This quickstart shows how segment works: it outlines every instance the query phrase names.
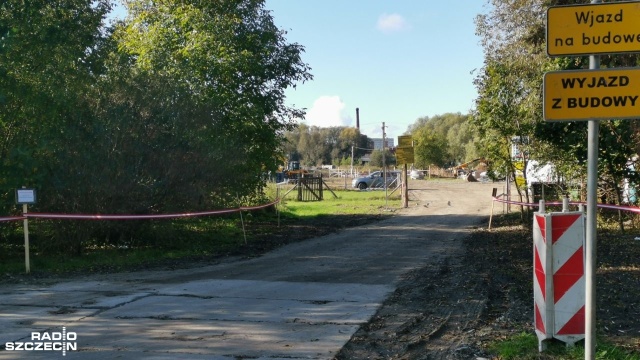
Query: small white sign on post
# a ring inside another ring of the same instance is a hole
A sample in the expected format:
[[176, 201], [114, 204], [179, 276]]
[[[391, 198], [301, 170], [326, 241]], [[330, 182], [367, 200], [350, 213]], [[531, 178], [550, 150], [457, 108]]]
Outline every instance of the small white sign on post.
[[[32, 204], [36, 203], [36, 193], [34, 189], [21, 188], [23, 189], [16, 189], [16, 204], [22, 204], [23, 208], [23, 216], [27, 215], [28, 209], [28, 204]], [[29, 244], [29, 240], [28, 219], [25, 217], [23, 221], [24, 228], [25, 250], [25, 263], [26, 273], [30, 273], [30, 267]]]
[[16, 189], [16, 200], [17, 204], [33, 204], [36, 202], [36, 198], [35, 189], [31, 189], [24, 188], [20, 189]]

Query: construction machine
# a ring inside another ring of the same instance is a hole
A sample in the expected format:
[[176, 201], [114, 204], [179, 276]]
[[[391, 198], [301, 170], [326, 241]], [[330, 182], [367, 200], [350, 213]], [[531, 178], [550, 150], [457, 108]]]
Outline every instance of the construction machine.
[[289, 160], [287, 169], [284, 170], [284, 177], [290, 180], [296, 180], [301, 177], [308, 175], [310, 173], [306, 170], [300, 168], [300, 164], [299, 161], [290, 161]]
[[461, 164], [451, 168], [449, 169], [457, 176], [466, 175], [469, 171], [469, 165], [473, 164], [477, 162], [485, 162], [485, 158], [478, 158], [462, 164]]

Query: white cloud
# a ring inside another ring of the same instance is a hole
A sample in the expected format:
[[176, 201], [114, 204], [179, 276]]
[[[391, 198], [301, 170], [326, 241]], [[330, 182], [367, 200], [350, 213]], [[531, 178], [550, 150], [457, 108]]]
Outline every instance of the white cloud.
[[405, 19], [399, 14], [385, 14], [387, 13], [381, 15], [378, 19], [377, 25], [377, 29], [385, 33], [390, 33], [397, 32], [405, 30], [409, 28], [409, 26]]
[[345, 126], [352, 126], [352, 118], [345, 114], [345, 103], [341, 100], [339, 96], [322, 96], [315, 100], [312, 107], [307, 113], [305, 118], [307, 125], [312, 126], [324, 127]]

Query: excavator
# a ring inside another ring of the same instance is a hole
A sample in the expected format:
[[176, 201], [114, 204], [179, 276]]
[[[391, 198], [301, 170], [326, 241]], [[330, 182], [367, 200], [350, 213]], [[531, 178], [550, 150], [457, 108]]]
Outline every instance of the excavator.
[[301, 170], [300, 165], [299, 161], [289, 161], [288, 164], [288, 168], [283, 171], [284, 175], [285, 178], [291, 180], [296, 180], [301, 177], [309, 174], [308, 170], [302, 169]]
[[461, 175], [461, 172], [464, 172], [465, 174], [469, 172], [469, 165], [473, 164], [477, 162], [485, 162], [485, 158], [479, 158], [472, 160], [462, 164], [456, 166], [449, 169], [456, 175]]
[[472, 160], [462, 164], [456, 166], [451, 168], [450, 169], [456, 177], [464, 176], [467, 181], [473, 182], [478, 181], [478, 180], [473, 177], [471, 172], [469, 170], [470, 165], [474, 164], [477, 162], [485, 162], [487, 161], [483, 158], [479, 158]]

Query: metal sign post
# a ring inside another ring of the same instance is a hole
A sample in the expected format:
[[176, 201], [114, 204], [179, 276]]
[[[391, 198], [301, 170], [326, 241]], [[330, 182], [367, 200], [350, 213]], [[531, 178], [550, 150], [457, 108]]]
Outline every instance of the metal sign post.
[[[596, 256], [597, 234], [597, 202], [598, 168], [599, 130], [599, 120], [590, 120], [588, 123], [588, 157], [587, 180], [587, 202], [585, 256], [585, 284], [586, 288], [585, 299], [585, 359], [590, 360], [595, 359], [596, 309]], [[600, 56], [592, 55], [590, 58], [590, 69], [598, 69], [600, 66]]]
[[640, 53], [640, 36], [637, 32], [637, 25], [640, 18], [640, 2], [636, 1], [604, 3], [600, 0], [591, 0], [591, 5], [561, 6], [549, 8], [547, 15], [547, 52], [550, 56], [575, 55], [589, 55], [589, 71], [558, 73], [545, 75], [545, 120], [588, 120], [587, 211], [585, 229], [585, 360], [595, 360], [596, 308], [597, 195], [598, 177], [599, 129], [599, 121], [614, 118], [637, 118], [640, 114], [640, 70], [636, 68], [613, 69], [608, 72], [600, 69], [600, 54], [627, 53]]
[[407, 174], [408, 168], [408, 163], [414, 163], [414, 152], [412, 136], [410, 135], [405, 135], [401, 136], [398, 136], [398, 145], [396, 148], [396, 159], [398, 164], [404, 164], [403, 171], [402, 179], [404, 179], [402, 186], [402, 199], [403, 207], [406, 208], [408, 207], [408, 189], [409, 175]]

